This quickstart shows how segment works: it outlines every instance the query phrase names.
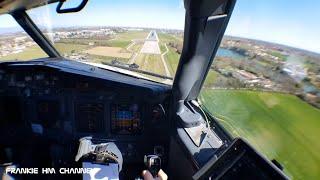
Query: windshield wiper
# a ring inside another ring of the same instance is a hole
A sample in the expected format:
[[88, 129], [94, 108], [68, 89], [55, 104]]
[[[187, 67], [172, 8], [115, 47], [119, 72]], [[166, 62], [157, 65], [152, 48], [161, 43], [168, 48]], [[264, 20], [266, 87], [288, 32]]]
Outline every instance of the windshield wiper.
[[147, 75], [149, 75], [163, 79], [167, 79], [172, 80], [174, 79], [171, 77], [166, 76], [150, 72], [141, 70], [134, 68], [129, 67], [122, 65], [115, 64], [107, 62], [101, 62], [101, 64], [110, 66], [119, 68], [135, 72]]

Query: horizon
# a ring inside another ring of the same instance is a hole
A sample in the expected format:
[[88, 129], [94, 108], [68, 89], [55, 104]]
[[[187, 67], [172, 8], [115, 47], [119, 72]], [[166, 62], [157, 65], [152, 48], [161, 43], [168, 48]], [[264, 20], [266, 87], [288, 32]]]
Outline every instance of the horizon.
[[[159, 30], [164, 30], [179, 31], [184, 32], [184, 30], [178, 29], [170, 29], [160, 28], [144, 27], [134, 26], [136, 27], [124, 26], [116, 26], [106, 25], [102, 26], [98, 25], [94, 26], [95, 25], [89, 26], [80, 26], [76, 25], [78, 26], [67, 26], [53, 27], [52, 30], [62, 28], [89, 28], [100, 27], [117, 28], [134, 28], [146, 30], [147, 29], [151, 29], [156, 31]], [[232, 35], [224, 34], [224, 37], [238, 38], [256, 41], [261, 41], [261, 42], [273, 44], [281, 46], [285, 46], [286, 48], [290, 48], [302, 51], [305, 51], [309, 53], [313, 53], [320, 56], [320, 52], [313, 51], [306, 49], [301, 48], [288, 45], [279, 43], [277, 42], [268, 41], [261, 39], [256, 39], [248, 37]], [[0, 35], [1, 37], [2, 29], [10, 29], [10, 33], [7, 32], [3, 33], [7, 35], [10, 34], [21, 33], [25, 33], [25, 31], [19, 27], [12, 27], [8, 28], [0, 28]], [[13, 29], [16, 29], [16, 31], [12, 32]], [[40, 27], [39, 27], [40, 29], [42, 28]]]
[[[253, 2], [249, 0], [238, 0], [226, 30], [225, 35], [269, 42], [291, 47], [320, 54], [320, 37], [317, 32], [320, 32], [320, 26], [315, 23], [320, 16], [320, 11], [315, 11], [315, 7], [320, 3], [309, 0], [302, 4], [295, 0], [291, 1], [287, 0], [280, 2], [276, 0], [266, 0], [257, 2]], [[115, 2], [107, 1], [94, 1], [89, 1], [85, 9], [77, 13], [59, 15], [55, 11], [56, 4], [52, 4], [47, 6], [34, 9], [28, 12], [28, 13], [37, 24], [53, 28], [58, 28], [78, 26], [86, 27], [103, 26], [115, 27], [148, 28], [174, 30], [183, 30], [184, 26], [184, 6], [182, 0], [147, 1], [139, 0], [133, 2], [125, 0], [119, 0]], [[17, 24], [9, 18], [0, 18], [3, 27], [11, 27]], [[303, 12], [303, 10], [309, 13], [296, 13], [298, 9]]]

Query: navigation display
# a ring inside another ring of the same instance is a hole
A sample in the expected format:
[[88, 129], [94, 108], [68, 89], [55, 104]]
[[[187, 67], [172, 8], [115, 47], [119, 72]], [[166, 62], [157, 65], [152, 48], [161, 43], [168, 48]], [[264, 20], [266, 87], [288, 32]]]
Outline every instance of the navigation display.
[[112, 106], [111, 120], [112, 118], [112, 133], [117, 134], [129, 135], [130, 134], [137, 134], [141, 133], [142, 128], [141, 123], [139, 105], [137, 104], [116, 104]]

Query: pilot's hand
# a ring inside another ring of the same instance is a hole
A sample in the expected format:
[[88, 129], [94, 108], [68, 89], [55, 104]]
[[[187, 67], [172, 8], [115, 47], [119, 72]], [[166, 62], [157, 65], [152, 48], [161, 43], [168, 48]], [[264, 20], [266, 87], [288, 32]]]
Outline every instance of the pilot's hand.
[[142, 173], [142, 177], [143, 175], [144, 180], [167, 180], [168, 178], [168, 177], [164, 172], [162, 169], [160, 169], [156, 178], [153, 177], [151, 173], [147, 170], [144, 170]]

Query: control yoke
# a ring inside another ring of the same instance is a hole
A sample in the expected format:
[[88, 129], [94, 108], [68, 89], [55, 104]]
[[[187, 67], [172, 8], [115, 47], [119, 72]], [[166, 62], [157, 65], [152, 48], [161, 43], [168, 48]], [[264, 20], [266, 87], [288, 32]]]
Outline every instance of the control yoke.
[[123, 162], [122, 154], [121, 153], [117, 146], [112, 142], [105, 143], [95, 144], [92, 143], [92, 137], [84, 137], [79, 140], [80, 142], [78, 152], [75, 158], [75, 161], [79, 161], [80, 159], [89, 160], [92, 162], [104, 164], [113, 163], [117, 163], [119, 166], [119, 172], [121, 171]]

